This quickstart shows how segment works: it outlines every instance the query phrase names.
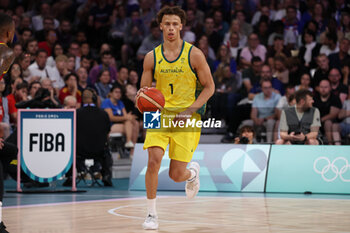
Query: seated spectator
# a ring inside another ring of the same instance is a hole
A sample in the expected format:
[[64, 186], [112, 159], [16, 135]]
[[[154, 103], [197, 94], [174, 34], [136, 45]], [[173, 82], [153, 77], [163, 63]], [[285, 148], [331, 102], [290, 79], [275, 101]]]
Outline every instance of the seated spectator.
[[11, 93], [11, 82], [19, 78], [23, 80], [23, 72], [20, 65], [19, 64], [15, 62], [10, 66], [9, 70], [4, 77], [5, 83], [6, 81], [6, 88], [4, 94], [5, 95], [9, 95], [7, 94]]
[[136, 54], [139, 61], [143, 61], [144, 58], [147, 53], [157, 46], [162, 43], [162, 35], [158, 25], [156, 21], [152, 21], [150, 27], [151, 34], [144, 38], [139, 48], [138, 49]]
[[242, 126], [239, 131], [239, 137], [236, 137], [234, 140], [234, 144], [251, 144], [255, 143], [255, 132], [253, 127], [248, 125], [244, 125], [246, 126]]
[[51, 56], [54, 44], [55, 44], [57, 40], [57, 36], [55, 30], [49, 30], [46, 32], [45, 39], [46, 37], [45, 41], [43, 41], [39, 43], [38, 44], [39, 49], [43, 49], [47, 51], [48, 56]]
[[286, 66], [286, 58], [283, 56], [275, 56], [274, 59], [274, 72], [273, 77], [277, 78], [279, 80], [285, 85], [287, 85], [289, 82], [289, 72]]
[[[44, 2], [40, 4], [40, 14], [35, 16], [34, 15], [32, 19], [33, 25], [33, 27], [35, 31], [38, 31], [43, 30], [44, 27], [43, 22], [44, 18], [47, 17], [51, 16], [52, 12], [51, 11], [51, 7], [49, 3]], [[56, 28], [59, 26], [59, 22], [55, 19], [54, 20], [54, 28]]]
[[301, 76], [300, 81], [300, 85], [295, 86], [295, 90], [297, 91], [301, 89], [305, 89], [311, 91], [309, 92], [313, 92], [313, 88], [310, 86], [311, 82], [310, 74], [309, 73], [305, 73]]
[[266, 138], [268, 143], [271, 143], [273, 138], [273, 134], [275, 122], [277, 118], [277, 112], [276, 107], [278, 102], [281, 97], [281, 95], [274, 92], [273, 91], [272, 83], [270, 79], [262, 79], [261, 84], [262, 92], [258, 94], [254, 97], [252, 106], [251, 115], [251, 120], [247, 120], [242, 123], [245, 125], [249, 125], [257, 127], [265, 126], [266, 130]]
[[81, 57], [80, 64], [82, 59], [83, 56], [88, 57], [92, 56], [91, 55], [90, 45], [89, 43], [85, 41], [86, 42], [82, 42], [80, 48]]
[[316, 36], [314, 31], [309, 30], [305, 30], [305, 31], [302, 37], [303, 46], [300, 47], [298, 56], [304, 66], [310, 69], [316, 68], [316, 58], [320, 53], [320, 51], [321, 45], [316, 42]]
[[229, 48], [230, 52], [230, 56], [236, 60], [234, 61], [239, 61], [240, 54], [243, 47], [240, 46], [238, 42], [239, 42], [239, 34], [235, 32], [232, 32], [230, 35], [229, 40], [225, 43], [228, 48]]
[[[25, 27], [21, 30], [21, 34], [19, 34], [19, 41], [23, 47], [23, 50], [26, 50], [27, 47], [26, 47], [28, 40], [29, 40], [33, 37], [33, 33], [31, 29], [29, 27]], [[28, 16], [24, 16], [23, 15], [22, 20], [24, 20], [28, 19]]]
[[255, 30], [257, 33], [259, 37], [259, 42], [260, 40], [261, 45], [265, 46], [265, 48], [266, 48], [268, 44], [268, 40], [270, 32], [269, 27], [270, 23], [268, 17], [264, 16], [260, 18], [260, 20], [256, 26]]
[[138, 81], [139, 79], [137, 71], [133, 69], [132, 68], [129, 72], [128, 80], [127, 84], [125, 88], [125, 95], [124, 95], [122, 100], [125, 106], [127, 112], [131, 112], [138, 117], [139, 122], [140, 121], [142, 120], [142, 116], [136, 107], [136, 102], [135, 104], [137, 92], [138, 88]]
[[117, 72], [116, 68], [110, 65], [112, 56], [113, 55], [109, 52], [107, 51], [101, 54], [101, 61], [102, 63], [94, 67], [90, 70], [89, 77], [89, 84], [90, 82], [93, 86], [97, 80], [99, 75], [102, 70], [107, 69], [109, 70], [111, 78], [111, 82], [112, 82], [116, 81], [117, 77]]
[[341, 78], [341, 74], [339, 70], [335, 68], [332, 68], [329, 73], [328, 78], [330, 82], [331, 86], [331, 90], [333, 94], [334, 95], [339, 97], [342, 103], [347, 99], [348, 95], [348, 87], [344, 85], [344, 84], [340, 82]]
[[240, 4], [242, 7], [241, 9], [237, 9], [236, 14], [236, 18], [238, 19], [240, 27], [241, 27], [241, 32], [245, 35], [247, 36], [251, 34], [253, 31], [252, 25], [247, 22], [246, 21], [246, 14], [243, 9], [243, 3], [242, 5], [240, 1], [236, 1], [235, 5]]
[[60, 20], [60, 24], [58, 30], [58, 40], [61, 45], [62, 45], [64, 50], [67, 50], [69, 46], [72, 41], [73, 35], [72, 30], [72, 26], [69, 20], [65, 18], [63, 18]]
[[39, 42], [45, 41], [47, 32], [50, 30], [55, 30], [54, 19], [52, 17], [48, 16], [45, 16], [43, 20], [43, 29], [35, 32], [35, 36], [37, 40], [38, 39]]
[[119, 68], [118, 77], [116, 84], [120, 86], [121, 87], [123, 91], [125, 91], [125, 87], [128, 81], [128, 79], [129, 71], [127, 66], [121, 65]]
[[102, 102], [106, 99], [108, 98], [108, 94], [110, 93], [111, 89], [112, 86], [110, 82], [111, 80], [110, 73], [108, 69], [104, 70], [102, 70], [98, 78], [98, 82], [95, 83], [94, 87], [97, 91], [98, 95], [101, 99]]
[[72, 66], [71, 72], [76, 72], [74, 71], [80, 67], [80, 59], [81, 61], [80, 55], [81, 57], [80, 50], [80, 44], [76, 41], [72, 41], [69, 46], [67, 57], [72, 59], [72, 63], [71, 68]]
[[325, 133], [328, 144], [333, 145], [333, 137], [332, 133], [338, 126], [336, 125], [337, 119], [339, 112], [342, 107], [341, 101], [340, 101], [339, 97], [332, 94], [330, 81], [327, 79], [320, 81], [319, 88], [319, 92], [314, 97], [314, 107], [319, 108], [322, 126], [323, 133]]
[[222, 44], [223, 39], [214, 29], [214, 19], [210, 16], [208, 16], [205, 18], [203, 30], [200, 35], [200, 36], [205, 35], [208, 39], [208, 45], [214, 49], [214, 51], [218, 51], [219, 46]]
[[335, 33], [329, 32], [325, 34], [327, 35], [326, 36], [324, 42], [321, 48], [320, 49], [320, 54], [324, 54], [327, 56], [332, 55], [330, 54], [338, 53], [339, 51], [337, 34]]
[[41, 88], [41, 83], [39, 81], [35, 81], [31, 83], [30, 83], [29, 87], [29, 91], [28, 100], [29, 100], [33, 99], [37, 91], [37, 90]]
[[39, 49], [37, 52], [35, 60], [35, 62], [31, 65], [28, 68], [30, 72], [30, 75], [28, 81], [27, 79], [28, 82], [39, 81], [43, 78], [48, 78], [55, 75], [52, 68], [48, 66], [46, 66], [47, 58], [47, 51], [42, 49]]
[[[76, 64], [75, 59], [76, 59], [75, 55], [68, 53], [67, 56], [68, 60], [67, 61], [67, 68], [70, 73], [76, 72], [75, 71]], [[80, 66], [80, 63], [79, 64]]]
[[73, 73], [66, 75], [65, 78], [64, 77], [66, 86], [62, 88], [59, 92], [59, 99], [61, 104], [65, 103], [64, 102], [65, 97], [71, 95], [76, 97], [78, 103], [78, 107], [80, 107], [81, 101], [81, 93], [78, 89], [78, 77], [76, 74]]
[[329, 61], [328, 57], [324, 54], [319, 54], [321, 55], [317, 56], [317, 67], [312, 79], [311, 83], [311, 87], [316, 90], [318, 89], [318, 86], [321, 80], [322, 81], [324, 79], [328, 79], [328, 75], [330, 70]]
[[[268, 79], [271, 81], [273, 90], [274, 92], [279, 94], [282, 95], [284, 94], [284, 88], [282, 82], [276, 78], [272, 76], [271, 68], [267, 65], [263, 65], [261, 69], [261, 71], [260, 80], [267, 79]], [[248, 96], [249, 99], [252, 100], [256, 94], [260, 93], [262, 90], [261, 85], [261, 81], [256, 83], [255, 83]]]
[[52, 67], [53, 69], [56, 65], [56, 64], [55, 60], [57, 56], [62, 55], [63, 55], [63, 48], [59, 43], [55, 43], [53, 46], [52, 50], [52, 54], [47, 59], [46, 65]]
[[93, 60], [92, 59], [90, 56], [82, 56], [81, 59], [80, 63], [80, 67], [82, 67], [86, 69], [88, 73], [89, 73], [89, 72], [91, 68], [91, 64]]
[[276, 144], [304, 144], [317, 145], [320, 143], [318, 141], [319, 129], [321, 126], [320, 117], [320, 113], [318, 109], [312, 106], [314, 101], [312, 95], [312, 94], [309, 90], [301, 89], [295, 93], [296, 99], [296, 105], [292, 107], [287, 108], [282, 111], [280, 119], [280, 135], [281, 139], [276, 140]]
[[52, 73], [48, 78], [52, 80], [52, 83], [55, 89], [58, 91], [65, 86], [64, 77], [70, 73], [68, 69], [68, 60], [67, 56], [63, 55], [58, 55], [55, 60], [55, 64], [56, 64], [52, 69]]
[[225, 44], [230, 41], [232, 40], [230, 39], [233, 34], [236, 34], [237, 38], [238, 47], [242, 48], [246, 46], [247, 42], [247, 36], [241, 33], [241, 29], [240, 24], [238, 20], [239, 19], [233, 19], [231, 22], [231, 26], [228, 33], [225, 34], [223, 43]]
[[295, 86], [299, 84], [300, 84], [300, 77], [306, 72], [310, 72], [303, 66], [302, 66], [298, 57], [289, 57], [287, 63], [288, 63], [289, 77], [289, 84]]
[[13, 44], [13, 51], [16, 59], [20, 57], [20, 56], [23, 52], [23, 48], [21, 44], [18, 42], [17, 42]]
[[218, 33], [221, 38], [224, 38], [225, 34], [228, 32], [229, 28], [229, 24], [224, 20], [223, 19], [223, 14], [220, 10], [216, 9], [215, 11], [214, 9], [212, 16], [213, 14], [214, 24], [214, 30]]
[[279, 112], [278, 115], [278, 119], [280, 116], [280, 114], [282, 110], [289, 107], [294, 105], [295, 103], [296, 102], [292, 100], [295, 100], [295, 92], [296, 90], [294, 86], [290, 85], [289, 84], [286, 88], [285, 95], [281, 97], [276, 107], [277, 108]]
[[[233, 73], [229, 64], [221, 63], [218, 68], [218, 69], [214, 74], [214, 79], [216, 90], [211, 100], [212, 104], [212, 114], [214, 118], [227, 120], [228, 114], [228, 98], [229, 94], [234, 93], [238, 91], [242, 85], [242, 80], [240, 75], [236, 75]], [[230, 104], [230, 107], [233, 107], [232, 104]]]
[[250, 92], [254, 85], [260, 81], [260, 76], [263, 63], [260, 57], [253, 57], [251, 61], [252, 65], [248, 68], [243, 70], [242, 74], [243, 82], [247, 96], [249, 92]]
[[223, 45], [220, 46], [218, 51], [217, 54], [217, 58], [214, 62], [214, 71], [213, 69], [214, 73], [219, 65], [220, 64], [229, 64], [230, 66], [231, 72], [235, 74], [237, 71], [237, 65], [235, 61], [230, 55], [230, 51], [228, 47], [223, 44]]
[[268, 63], [272, 68], [274, 64], [274, 59], [277, 55], [278, 56], [290, 57], [291, 54], [290, 53], [284, 46], [284, 44], [283, 37], [279, 36], [275, 36], [274, 39], [273, 44], [268, 50], [267, 55], [267, 59]]
[[[102, 102], [101, 108], [105, 110], [108, 114], [110, 120], [113, 124], [111, 128], [111, 133], [122, 133], [126, 135], [126, 140], [125, 147], [130, 149], [134, 148], [134, 146], [137, 141], [139, 130], [139, 125], [136, 119], [136, 116], [131, 113], [127, 113], [125, 108], [123, 102], [120, 100], [122, 96], [122, 92], [121, 88], [116, 85], [114, 85], [111, 89], [110, 93], [110, 97], [106, 99]], [[133, 149], [129, 152], [133, 155]]]
[[344, 101], [342, 108], [339, 113], [338, 116], [339, 119], [343, 121], [342, 122], [334, 128], [333, 134], [333, 138], [335, 142], [336, 145], [340, 145], [341, 139], [341, 137], [339, 136], [346, 137], [350, 134], [350, 99], [348, 99]]
[[30, 72], [28, 68], [30, 65], [30, 54], [26, 53], [22, 53], [19, 58], [18, 61], [20, 65], [22, 70], [23, 78], [25, 80], [29, 80]]
[[30, 63], [33, 63], [35, 60], [37, 52], [39, 48], [38, 47], [38, 41], [36, 39], [32, 38], [28, 39], [25, 47], [25, 51], [30, 55]]
[[248, 68], [251, 64], [251, 59], [255, 56], [259, 56], [263, 62], [265, 62], [266, 54], [267, 50], [266, 50], [265, 46], [261, 45], [259, 41], [258, 35], [255, 33], [253, 33], [249, 35], [248, 40], [248, 46], [243, 48], [240, 55], [240, 65], [244, 68]]
[[53, 103], [56, 106], [60, 106], [60, 100], [58, 98], [58, 91], [53, 87], [52, 80], [48, 78], [45, 78], [41, 80], [41, 87], [48, 90], [50, 94], [50, 99]]
[[[283, 39], [284, 33], [284, 23], [280, 20], [276, 20], [278, 21], [273, 21], [271, 26], [273, 31], [271, 33], [269, 36], [268, 41], [268, 50], [270, 50], [270, 54], [274, 53], [273, 52], [273, 50], [278, 51], [278, 49], [273, 47], [275, 47], [275, 42], [280, 43], [281, 41], [285, 51], [288, 51], [290, 55], [290, 53], [289, 50], [286, 49], [284, 45], [284, 37]], [[288, 54], [284, 54], [287, 56], [289, 56]], [[276, 39], [277, 38], [279, 39]], [[280, 42], [277, 42], [278, 41]]]
[[[287, 47], [287, 49], [291, 49], [295, 48], [298, 44], [298, 39], [300, 31], [300, 22], [298, 18], [298, 13], [300, 14], [297, 9], [295, 5], [286, 5], [291, 3], [287, 1], [284, 2], [284, 7], [277, 12], [276, 11], [275, 20], [277, 20], [281, 19], [283, 23], [284, 23], [284, 40]], [[281, 15], [280, 14], [281, 10], [283, 12], [282, 15]], [[283, 15], [285, 17], [281, 18], [281, 16]]]
[[79, 79], [78, 80], [78, 88], [81, 93], [87, 88], [91, 88], [94, 89], [95, 87], [87, 82], [88, 78], [88, 73], [86, 69], [87, 68], [81, 67], [76, 71], [76, 73]]
[[77, 99], [73, 96], [66, 96], [64, 100], [63, 107], [65, 109], [76, 109], [77, 107]]
[[217, 59], [216, 58], [215, 52], [213, 48], [210, 46], [208, 36], [204, 35], [201, 35], [197, 43], [198, 48], [200, 48], [203, 52], [203, 49], [204, 47], [206, 51], [207, 49], [206, 54], [204, 51], [203, 53], [208, 57], [213, 60]]
[[339, 52], [335, 53], [329, 55], [329, 63], [330, 67], [334, 68], [338, 68], [340, 70], [347, 64], [350, 62], [350, 56], [348, 53], [348, 52], [350, 48], [350, 40], [347, 38], [343, 38], [340, 40], [339, 47]]
[[[115, 48], [112, 49], [112, 46], [111, 45], [107, 43], [103, 43], [100, 48], [99, 53], [99, 54], [103, 54], [104, 52], [108, 52], [112, 53], [113, 50], [115, 50]], [[112, 56], [110, 60], [110, 66], [114, 67], [118, 67], [116, 65], [117, 62], [114, 56]]]

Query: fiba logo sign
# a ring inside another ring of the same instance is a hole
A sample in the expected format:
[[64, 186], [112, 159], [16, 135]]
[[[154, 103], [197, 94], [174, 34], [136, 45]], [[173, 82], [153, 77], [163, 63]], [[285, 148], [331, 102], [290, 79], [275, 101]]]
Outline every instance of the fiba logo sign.
[[316, 159], [314, 162], [313, 168], [316, 173], [321, 175], [322, 179], [327, 182], [331, 182], [335, 181], [338, 177], [344, 182], [350, 182], [350, 165], [347, 159], [343, 157], [338, 157], [331, 162], [329, 158], [328, 158], [324, 156]]
[[49, 133], [30, 133], [29, 136], [29, 150], [30, 152], [37, 151], [39, 152], [64, 151], [65, 136], [61, 133], [56, 134], [56, 135]]
[[31, 178], [41, 182], [49, 182], [57, 179], [67, 172], [72, 164], [73, 159], [74, 137], [74, 111], [59, 111], [47, 110], [39, 111], [35, 110], [31, 111], [21, 111], [20, 142], [21, 166], [24, 172]]

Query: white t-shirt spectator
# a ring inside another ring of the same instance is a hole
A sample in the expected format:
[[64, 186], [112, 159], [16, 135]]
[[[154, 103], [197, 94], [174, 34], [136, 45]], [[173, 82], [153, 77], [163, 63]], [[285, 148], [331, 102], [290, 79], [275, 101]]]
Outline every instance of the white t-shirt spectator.
[[332, 50], [326, 45], [322, 45], [321, 50], [320, 48], [320, 53], [318, 54], [325, 54], [327, 56], [331, 55], [331, 54], [339, 52], [339, 49], [338, 44], [334, 50]]
[[[37, 31], [43, 30], [43, 17], [40, 15], [36, 15], [38, 16], [33, 16], [32, 18], [32, 22], [33, 28], [36, 32]], [[56, 30], [59, 26], [59, 21], [55, 19], [54, 20], [54, 27]]]
[[33, 78], [31, 77], [39, 76], [41, 79], [46, 78], [47, 78], [51, 79], [53, 83], [52, 83], [54, 88], [62, 88], [65, 84], [58, 71], [56, 67], [52, 68], [52, 67], [46, 65], [44, 69], [42, 70], [39, 69], [37, 64], [35, 61], [33, 64], [28, 67], [30, 74], [28, 79], [25, 80], [28, 81], [29, 81]]

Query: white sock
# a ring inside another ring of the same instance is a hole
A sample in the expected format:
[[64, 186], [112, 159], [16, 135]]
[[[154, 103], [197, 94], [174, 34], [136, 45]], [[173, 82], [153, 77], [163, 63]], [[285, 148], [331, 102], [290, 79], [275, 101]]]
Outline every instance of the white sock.
[[196, 176], [196, 171], [193, 169], [189, 169], [189, 170], [191, 173], [191, 175], [189, 179], [188, 180], [188, 181], [192, 181]]
[[148, 213], [149, 214], [154, 215], [152, 216], [157, 216], [156, 207], [156, 198], [152, 199], [147, 199]]
[[2, 221], [2, 202], [0, 202], [0, 224]]

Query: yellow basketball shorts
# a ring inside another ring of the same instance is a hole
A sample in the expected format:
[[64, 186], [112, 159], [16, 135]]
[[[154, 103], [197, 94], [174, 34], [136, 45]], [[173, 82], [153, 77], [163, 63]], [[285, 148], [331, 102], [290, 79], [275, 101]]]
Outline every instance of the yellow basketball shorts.
[[[193, 154], [196, 149], [198, 145], [201, 133], [200, 128], [192, 127], [181, 128], [177, 127], [170, 129], [164, 129], [162, 124], [162, 129], [147, 130], [147, 132], [144, 144], [143, 149], [146, 149], [152, 147], [160, 147], [165, 151], [169, 144], [169, 158], [175, 160], [185, 162], [190, 162], [192, 158]], [[201, 120], [199, 114], [194, 113], [194, 115], [191, 119]]]

